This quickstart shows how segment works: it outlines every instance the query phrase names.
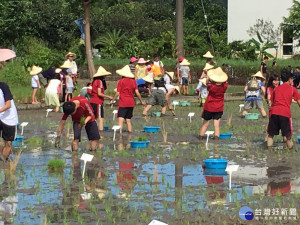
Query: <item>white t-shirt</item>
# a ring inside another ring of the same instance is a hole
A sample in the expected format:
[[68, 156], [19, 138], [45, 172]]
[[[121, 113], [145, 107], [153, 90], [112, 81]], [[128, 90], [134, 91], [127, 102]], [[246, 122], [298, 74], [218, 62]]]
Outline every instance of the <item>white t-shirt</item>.
[[57, 93], [58, 88], [61, 84], [61, 81], [57, 79], [51, 79], [46, 89], [46, 94], [45, 92], [46, 96], [48, 94], [57, 94], [58, 92]]
[[32, 75], [31, 82], [31, 86], [34, 88], [38, 88], [38, 81], [39, 79], [38, 75], [34, 75], [33, 77]]
[[166, 89], [169, 91], [171, 89], [175, 89], [175, 86], [170, 84], [165, 84]]
[[73, 66], [72, 70], [71, 68], [72, 74], [77, 74], [78, 69], [77, 66], [76, 62], [73, 60], [72, 59], [72, 63], [68, 58], [67, 61], [71, 62]]
[[171, 80], [169, 76], [168, 75], [164, 75], [164, 78], [165, 84], [170, 84], [171, 82]]
[[11, 126], [16, 126], [18, 123], [18, 116], [16, 106], [15, 106], [13, 98], [9, 88], [7, 84], [3, 82], [0, 82], [0, 108], [2, 108], [5, 104], [5, 102], [10, 100], [11, 102], [11, 107], [0, 114], [0, 120], [5, 124]]

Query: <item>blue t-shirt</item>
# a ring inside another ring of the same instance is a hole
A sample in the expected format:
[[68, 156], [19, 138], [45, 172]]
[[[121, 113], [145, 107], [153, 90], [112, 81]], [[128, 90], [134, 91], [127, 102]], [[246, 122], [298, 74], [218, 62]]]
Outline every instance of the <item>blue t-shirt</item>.
[[259, 85], [259, 89], [254, 91], [247, 90], [245, 94], [245, 101], [257, 100], [262, 101], [261, 94], [261, 87], [263, 86], [263, 82], [259, 80], [257, 80]]

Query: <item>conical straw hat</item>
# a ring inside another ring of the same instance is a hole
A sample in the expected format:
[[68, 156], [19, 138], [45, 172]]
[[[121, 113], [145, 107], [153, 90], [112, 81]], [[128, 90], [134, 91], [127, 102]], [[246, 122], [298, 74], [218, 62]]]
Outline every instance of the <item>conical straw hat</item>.
[[228, 75], [220, 68], [222, 67], [217, 67], [219, 68], [209, 70], [207, 73], [208, 78], [213, 81], [217, 83], [222, 83], [227, 81], [228, 79]]
[[174, 76], [174, 72], [167, 72], [166, 70], [166, 73], [172, 80]]
[[117, 74], [123, 77], [132, 78], [134, 78], [134, 75], [131, 71], [129, 66], [127, 65], [125, 66], [121, 69], [117, 70], [116, 71]]
[[33, 65], [31, 71], [30, 70], [30, 75], [33, 75], [31, 76], [39, 74], [42, 70], [42, 68], [37, 66]]
[[97, 77], [104, 76], [112, 74], [111, 73], [107, 71], [101, 66], [100, 66], [97, 71], [93, 76], [93, 77]]
[[202, 69], [208, 71], [209, 70], [213, 68], [214, 68], [214, 66], [208, 63], [206, 63], [204, 68]]
[[190, 64], [190, 62], [186, 59], [184, 59], [180, 64], [180, 65], [185, 66], [191, 65]]
[[142, 78], [142, 79], [147, 82], [149, 83], [153, 83], [154, 81], [152, 76], [150, 75], [148, 75]]
[[214, 57], [209, 50], [208, 52], [207, 50], [206, 54], [203, 55], [203, 57], [208, 58], [214, 58]]
[[256, 74], [252, 75], [252, 77], [260, 78], [265, 79], [265, 78], [259, 70]]
[[68, 61], [64, 61], [64, 63], [59, 67], [62, 69], [72, 69], [73, 68], [73, 64], [72, 63]]

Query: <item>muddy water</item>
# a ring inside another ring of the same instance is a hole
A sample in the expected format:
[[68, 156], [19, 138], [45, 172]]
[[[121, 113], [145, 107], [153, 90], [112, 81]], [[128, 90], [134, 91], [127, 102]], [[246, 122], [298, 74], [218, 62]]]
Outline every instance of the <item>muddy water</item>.
[[[24, 142], [21, 147], [15, 149], [15, 153], [21, 149], [23, 150], [16, 172], [10, 175], [4, 172], [5, 166], [1, 165], [1, 182], [3, 202], [14, 206], [16, 211], [6, 211], [2, 218], [7, 221], [14, 219], [13, 224], [40, 224], [47, 217], [48, 223], [59, 224], [148, 224], [153, 218], [171, 224], [222, 224], [224, 220], [230, 223], [244, 223], [239, 219], [237, 210], [245, 205], [253, 209], [276, 208], [299, 208], [300, 182], [299, 165], [299, 151], [288, 151], [284, 149], [280, 138], [276, 138], [276, 147], [271, 150], [266, 149], [263, 142], [267, 120], [247, 121], [238, 117], [238, 101], [226, 106], [225, 112], [220, 126], [234, 132], [232, 139], [215, 141], [209, 138], [207, 145], [197, 138], [201, 121], [200, 117], [201, 109], [196, 106], [188, 107], [176, 107], [176, 117], [169, 115], [164, 118], [151, 117], [147, 120], [141, 117], [141, 108], [136, 108], [133, 123], [135, 131], [131, 136], [126, 132], [121, 136], [117, 134], [116, 141], [112, 141], [113, 133], [111, 129], [103, 133], [104, 139], [101, 140], [100, 150], [94, 153], [88, 152], [88, 144], [84, 130], [79, 153], [73, 153], [69, 150], [73, 131], [65, 128], [61, 149], [54, 149], [53, 144], [59, 119], [61, 114], [51, 112], [46, 119], [46, 111], [20, 111], [20, 122], [30, 122], [24, 130]], [[232, 174], [230, 191], [229, 189], [229, 175], [223, 170], [210, 170], [204, 167], [203, 160], [216, 154], [228, 159], [230, 164], [240, 164], [238, 171]], [[129, 142], [133, 137], [142, 135], [147, 137], [151, 142], [147, 149], [130, 149]], [[53, 158], [62, 158], [66, 165], [62, 173], [58, 174], [50, 173], [47, 169], [48, 161]], [[142, 131], [145, 125], [165, 127], [167, 134], [167, 143], [163, 143], [163, 136], [161, 132], [157, 134], [147, 134]], [[80, 159], [82, 152], [94, 154], [94, 159], [88, 163], [84, 181], [82, 177], [83, 163]], [[112, 108], [105, 108], [106, 123], [110, 128], [118, 122], [113, 119]], [[32, 137], [43, 139], [42, 144], [29, 144], [25, 142]], [[187, 116], [189, 112], [196, 112], [191, 123]], [[91, 199], [84, 200], [84, 193], [91, 193]], [[232, 113], [231, 127], [225, 125]], [[294, 131], [299, 131], [299, 125], [295, 121]], [[285, 222], [299, 224], [291, 219]], [[16, 197], [13, 202], [7, 197]], [[295, 150], [300, 146], [295, 143]], [[261, 220], [253, 223], [261, 224]]]

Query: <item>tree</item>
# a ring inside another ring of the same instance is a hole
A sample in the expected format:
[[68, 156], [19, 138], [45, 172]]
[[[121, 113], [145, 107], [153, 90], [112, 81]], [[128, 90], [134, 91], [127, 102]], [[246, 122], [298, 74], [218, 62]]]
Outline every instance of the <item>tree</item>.
[[256, 49], [256, 51], [259, 51], [259, 56], [261, 60], [262, 60], [264, 56], [268, 56], [269, 58], [273, 58], [273, 55], [269, 54], [266, 50], [271, 48], [275, 48], [276, 46], [276, 42], [265, 42], [262, 38], [259, 32], [257, 32], [257, 36], [258, 40], [257, 40], [253, 38], [249, 41], [253, 43]]
[[268, 20], [261, 19], [257, 19], [256, 22], [256, 24], [250, 27], [247, 31], [247, 32], [250, 36], [254, 36], [258, 33], [260, 34], [261, 38], [265, 40], [265, 42], [269, 43], [270, 42], [277, 42], [277, 38], [279, 37], [280, 33], [280, 29], [279, 27], [275, 28], [272, 22]]
[[92, 78], [96, 71], [95, 68], [92, 55], [91, 39], [90, 32], [90, 9], [92, 1], [93, 0], [83, 0], [83, 5], [85, 16], [85, 43], [86, 53], [88, 65], [88, 70], [90, 74], [90, 78]]
[[299, 38], [300, 36], [300, 2], [295, 0], [293, 2], [292, 8], [291, 6], [289, 16], [284, 18], [284, 22], [288, 24], [293, 26], [293, 30], [292, 34], [294, 38]]

